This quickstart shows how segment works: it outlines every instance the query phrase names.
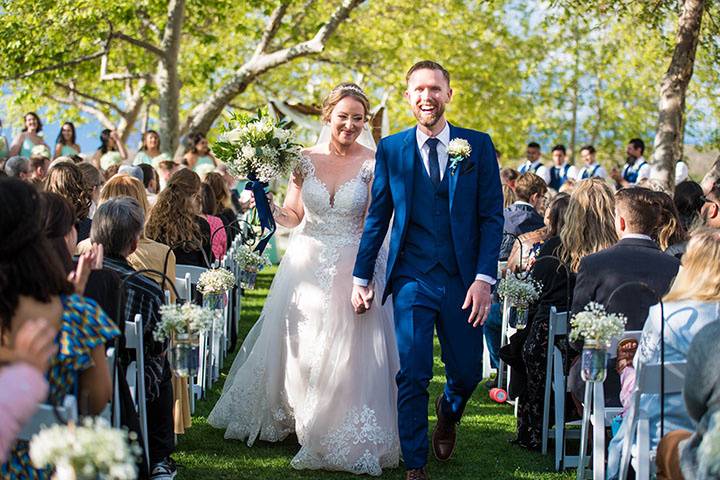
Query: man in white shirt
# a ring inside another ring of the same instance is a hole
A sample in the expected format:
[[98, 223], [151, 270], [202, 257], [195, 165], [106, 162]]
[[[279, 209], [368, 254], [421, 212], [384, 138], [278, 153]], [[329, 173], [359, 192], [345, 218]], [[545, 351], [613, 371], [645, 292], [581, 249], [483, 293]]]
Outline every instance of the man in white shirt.
[[540, 145], [535, 142], [531, 142], [527, 145], [526, 154], [527, 161], [520, 165], [518, 170], [520, 174], [531, 172], [537, 175], [544, 180], [546, 184], [549, 184], [551, 179], [549, 170], [542, 162]]
[[603, 179], [607, 178], [607, 172], [596, 160], [596, 151], [593, 145], [587, 145], [582, 147], [580, 153], [584, 166], [579, 173], [578, 180], [582, 180], [594, 177], [603, 178]]
[[650, 178], [651, 168], [650, 164], [644, 159], [643, 155], [645, 146], [643, 141], [637, 137], [629, 141], [626, 151], [627, 155], [627, 160], [626, 164], [623, 168], [622, 173], [614, 167], [611, 173], [611, 177], [616, 183], [618, 187], [623, 188], [638, 184], [641, 180]]
[[576, 167], [567, 163], [566, 150], [565, 145], [559, 144], [553, 147], [552, 152], [553, 165], [550, 169], [550, 181], [547, 185], [557, 192], [568, 179], [577, 179], [578, 171]]

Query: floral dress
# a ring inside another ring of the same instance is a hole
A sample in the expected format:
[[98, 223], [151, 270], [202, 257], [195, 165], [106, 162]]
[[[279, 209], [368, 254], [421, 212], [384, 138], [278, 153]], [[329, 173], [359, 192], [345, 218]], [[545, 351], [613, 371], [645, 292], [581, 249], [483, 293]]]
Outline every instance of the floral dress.
[[[120, 335], [118, 328], [93, 300], [76, 295], [61, 296], [63, 308], [60, 330], [55, 341], [59, 348], [58, 352], [51, 360], [50, 367], [47, 373], [47, 379], [49, 383], [49, 397], [47, 401], [59, 406], [67, 394], [77, 394], [79, 374], [92, 366], [91, 351], [97, 346], [107, 342]], [[38, 470], [33, 467], [29, 455], [28, 442], [18, 441], [6, 462], [0, 468], [0, 476], [4, 479], [50, 479], [51, 470]]]

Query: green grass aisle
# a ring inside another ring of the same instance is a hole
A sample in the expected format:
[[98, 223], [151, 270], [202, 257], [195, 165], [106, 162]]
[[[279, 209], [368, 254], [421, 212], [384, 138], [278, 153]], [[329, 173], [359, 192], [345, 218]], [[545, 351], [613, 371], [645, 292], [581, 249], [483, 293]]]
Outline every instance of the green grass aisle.
[[[431, 458], [429, 465], [430, 476], [435, 480], [492, 479], [573, 479], [572, 472], [558, 474], [553, 471], [550, 457], [528, 452], [507, 443], [514, 436], [515, 420], [510, 406], [498, 405], [490, 400], [485, 389], [480, 387], [469, 403], [459, 432], [458, 447], [451, 462], [441, 465]], [[178, 449], [174, 456], [179, 465], [178, 478], [182, 480], [199, 479], [265, 479], [280, 480], [303, 479], [358, 479], [356, 475], [313, 471], [296, 471], [290, 467], [289, 462], [298, 449], [294, 436], [279, 444], [256, 443], [251, 449], [240, 441], [227, 441], [223, 439], [223, 431], [214, 429], [206, 423], [206, 418], [222, 390], [224, 375], [205, 399], [197, 404], [192, 426], [185, 435], [180, 437]], [[240, 335], [245, 336], [259, 315], [275, 269], [270, 269], [258, 277], [256, 289], [248, 292], [243, 300]], [[438, 395], [443, 385], [442, 364], [436, 355], [434, 378], [431, 385], [431, 400]], [[404, 479], [404, 470], [400, 468], [384, 472], [382, 479]], [[225, 374], [232, 363], [232, 356], [227, 359]], [[434, 408], [430, 410], [431, 429], [434, 421]]]

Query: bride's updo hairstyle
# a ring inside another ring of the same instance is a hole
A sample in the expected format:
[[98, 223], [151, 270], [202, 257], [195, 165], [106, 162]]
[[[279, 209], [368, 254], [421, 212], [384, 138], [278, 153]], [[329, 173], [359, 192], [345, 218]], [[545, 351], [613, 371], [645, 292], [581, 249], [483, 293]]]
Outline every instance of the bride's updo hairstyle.
[[322, 121], [329, 124], [333, 108], [343, 99], [347, 97], [351, 97], [362, 104], [365, 112], [365, 121], [367, 121], [370, 109], [370, 103], [365, 93], [356, 83], [345, 82], [336, 86], [323, 101], [322, 112]]

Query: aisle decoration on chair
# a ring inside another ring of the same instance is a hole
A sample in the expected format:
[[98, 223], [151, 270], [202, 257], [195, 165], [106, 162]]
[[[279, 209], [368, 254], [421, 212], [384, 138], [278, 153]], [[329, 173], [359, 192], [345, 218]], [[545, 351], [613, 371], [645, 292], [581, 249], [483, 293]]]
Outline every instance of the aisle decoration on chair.
[[498, 293], [502, 299], [507, 299], [510, 306], [510, 316], [515, 319], [515, 328], [519, 330], [523, 329], [527, 326], [529, 305], [538, 300], [542, 288], [542, 284], [528, 275], [524, 276], [517, 276], [509, 272], [506, 277], [501, 280], [498, 286]]
[[606, 368], [608, 349], [613, 338], [623, 334], [627, 318], [621, 314], [609, 313], [605, 310], [604, 306], [595, 302], [590, 302], [585, 307], [583, 311], [576, 314], [571, 321], [570, 341], [584, 340], [581, 361], [582, 379], [587, 382], [604, 382], [607, 373]]
[[249, 289], [254, 289], [257, 273], [265, 268], [272, 265], [267, 255], [262, 255], [253, 250], [249, 247], [244, 245], [239, 245], [235, 252], [234, 259], [240, 270], [240, 280], [242, 288]]
[[249, 179], [245, 189], [253, 192], [256, 204], [256, 208], [261, 230], [261, 240], [254, 249], [262, 254], [276, 228], [265, 190], [269, 182], [275, 179], [285, 178], [295, 167], [301, 159], [301, 146], [295, 142], [294, 134], [288, 127], [288, 122], [276, 121], [259, 111], [256, 116], [232, 113], [219, 138], [214, 144], [212, 149], [215, 156], [227, 166], [229, 172], [236, 177]]
[[155, 341], [163, 342], [169, 339], [171, 343], [171, 365], [174, 371], [181, 377], [194, 376], [197, 372], [199, 361], [199, 352], [200, 334], [210, 331], [213, 326], [216, 313], [212, 310], [188, 303], [181, 305], [173, 304], [160, 306], [161, 319], [154, 332]]
[[230, 271], [224, 268], [217, 268], [205, 271], [200, 275], [197, 286], [198, 291], [203, 295], [203, 305], [214, 310], [222, 310], [225, 306], [227, 302], [226, 292], [235, 286], [235, 277]]
[[50, 466], [55, 469], [53, 480], [130, 480], [138, 477], [136, 463], [142, 452], [135, 433], [111, 427], [107, 421], [101, 418], [86, 418], [81, 425], [56, 425], [42, 430], [31, 439], [29, 453], [31, 459], [35, 467], [42, 469]]

